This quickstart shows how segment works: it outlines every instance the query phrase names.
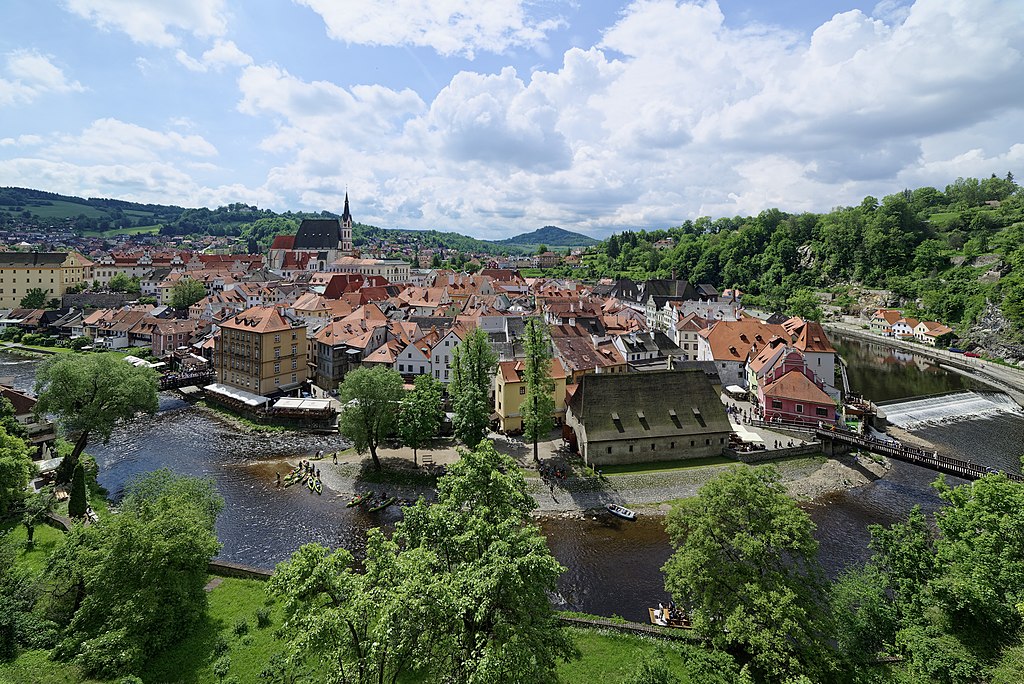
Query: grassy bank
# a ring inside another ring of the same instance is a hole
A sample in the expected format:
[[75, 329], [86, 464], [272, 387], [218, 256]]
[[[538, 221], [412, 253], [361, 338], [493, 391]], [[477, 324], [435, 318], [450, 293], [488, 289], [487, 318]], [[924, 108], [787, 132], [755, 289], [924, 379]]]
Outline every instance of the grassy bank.
[[[284, 644], [276, 634], [283, 620], [282, 602], [266, 593], [263, 581], [210, 576], [220, 582], [208, 592], [209, 608], [207, 617], [174, 647], [150, 660], [139, 676], [146, 683], [220, 684], [213, 665], [222, 657], [231, 660], [227, 676], [234, 676], [238, 682], [257, 682], [273, 656], [283, 650]], [[598, 679], [619, 682], [643, 660], [662, 649], [683, 682], [688, 682], [683, 673], [681, 657], [671, 643], [647, 637], [597, 629], [565, 627], [582, 654], [581, 659], [560, 665], [559, 676], [567, 684], [589, 684]], [[113, 684], [104, 680], [86, 678], [76, 664], [51, 661], [46, 650], [23, 651], [11, 662], [0, 662], [0, 682], [24, 684]], [[0, 534], [19, 547], [15, 562], [37, 573], [43, 572], [47, 556], [58, 543], [63, 533], [49, 526], [36, 526], [34, 548], [24, 548], [25, 528], [10, 521], [0, 529]], [[413, 676], [400, 681], [409, 684], [420, 680]], [[260, 623], [258, 612], [264, 612], [267, 619]]]

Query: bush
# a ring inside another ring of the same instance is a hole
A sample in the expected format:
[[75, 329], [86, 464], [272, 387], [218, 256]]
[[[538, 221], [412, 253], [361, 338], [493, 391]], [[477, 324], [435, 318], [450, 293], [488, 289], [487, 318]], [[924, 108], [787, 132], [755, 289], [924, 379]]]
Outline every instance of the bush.
[[245, 616], [237, 618], [233, 627], [233, 631], [236, 636], [241, 636], [249, 632], [249, 624]]
[[270, 626], [270, 616], [271, 610], [267, 607], [262, 607], [256, 610], [256, 619], [257, 627], [261, 629]]
[[214, 675], [217, 676], [218, 680], [222, 682], [229, 672], [231, 667], [231, 660], [230, 656], [224, 655], [217, 659], [213, 666]]
[[230, 643], [222, 634], [218, 634], [213, 643], [213, 653], [215, 657], [219, 657], [230, 651]]
[[117, 680], [117, 684], [144, 684], [142, 679], [134, 675], [127, 675]]

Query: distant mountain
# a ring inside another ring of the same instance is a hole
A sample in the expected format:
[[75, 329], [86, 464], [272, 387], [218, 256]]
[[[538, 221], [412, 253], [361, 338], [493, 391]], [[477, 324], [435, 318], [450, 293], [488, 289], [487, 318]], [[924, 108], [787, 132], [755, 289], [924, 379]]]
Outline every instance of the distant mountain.
[[582, 234], [562, 229], [555, 226], [545, 226], [532, 232], [518, 235], [498, 242], [498, 244], [521, 245], [542, 245], [564, 247], [578, 247], [596, 245], [599, 241]]

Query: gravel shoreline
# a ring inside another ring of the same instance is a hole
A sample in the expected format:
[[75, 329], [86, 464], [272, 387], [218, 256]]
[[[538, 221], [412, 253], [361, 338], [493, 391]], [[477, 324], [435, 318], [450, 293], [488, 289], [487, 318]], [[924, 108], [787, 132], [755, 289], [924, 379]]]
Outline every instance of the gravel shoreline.
[[[696, 495], [702, 485], [734, 464], [724, 464], [671, 471], [606, 476], [602, 478], [574, 476], [550, 484], [537, 476], [526, 476], [528, 491], [538, 503], [534, 517], [580, 517], [609, 503], [620, 503], [647, 515], [666, 515], [671, 507], [671, 502]], [[861, 486], [882, 477], [888, 469], [887, 462], [878, 462], [870, 458], [848, 455], [835, 458], [812, 457], [789, 459], [775, 463], [787, 492], [800, 501], [811, 501], [829, 493]], [[413, 500], [422, 495], [431, 500], [435, 493], [430, 486], [395, 483], [366, 483], [361, 481], [362, 462], [347, 459], [335, 466], [328, 458], [317, 464], [321, 469], [325, 493], [344, 498], [366, 489], [383, 490], [398, 497]]]

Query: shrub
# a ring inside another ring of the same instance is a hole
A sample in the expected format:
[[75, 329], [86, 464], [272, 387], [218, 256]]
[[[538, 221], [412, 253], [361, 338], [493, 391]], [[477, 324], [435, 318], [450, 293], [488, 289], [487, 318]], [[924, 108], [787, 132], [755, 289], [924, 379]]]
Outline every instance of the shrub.
[[233, 631], [235, 635], [240, 636], [248, 633], [249, 629], [249, 623], [245, 617], [238, 617], [233, 627]]
[[261, 607], [256, 610], [256, 619], [257, 627], [262, 629], [268, 627], [270, 624], [270, 616], [271, 610], [267, 607]]
[[215, 657], [219, 657], [230, 651], [230, 643], [222, 634], [218, 634], [213, 643], [213, 653]]

